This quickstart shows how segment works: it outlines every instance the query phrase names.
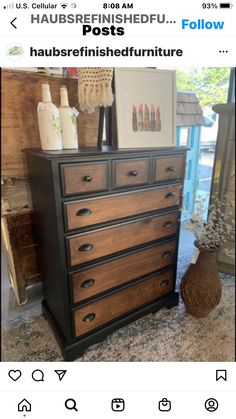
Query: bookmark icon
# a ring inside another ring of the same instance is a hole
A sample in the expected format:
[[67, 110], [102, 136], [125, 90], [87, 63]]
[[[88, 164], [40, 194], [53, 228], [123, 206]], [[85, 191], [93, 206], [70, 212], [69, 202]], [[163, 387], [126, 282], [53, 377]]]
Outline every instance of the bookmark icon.
[[222, 380], [227, 381], [227, 370], [216, 370], [216, 381]]
[[58, 375], [59, 381], [63, 381], [62, 380], [65, 375], [67, 371], [68, 370], [54, 370], [57, 375]]

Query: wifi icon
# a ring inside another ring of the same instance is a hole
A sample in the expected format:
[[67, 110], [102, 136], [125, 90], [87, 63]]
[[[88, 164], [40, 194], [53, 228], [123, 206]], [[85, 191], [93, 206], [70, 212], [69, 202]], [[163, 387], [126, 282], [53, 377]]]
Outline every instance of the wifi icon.
[[69, 5], [66, 3], [61, 3], [60, 6], [64, 9]]

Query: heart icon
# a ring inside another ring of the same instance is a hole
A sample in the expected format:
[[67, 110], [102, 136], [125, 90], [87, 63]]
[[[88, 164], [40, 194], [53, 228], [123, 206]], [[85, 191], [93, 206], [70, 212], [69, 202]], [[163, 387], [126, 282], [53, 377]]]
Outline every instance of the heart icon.
[[9, 377], [14, 381], [16, 381], [20, 378], [22, 374], [20, 370], [10, 370], [8, 373]]

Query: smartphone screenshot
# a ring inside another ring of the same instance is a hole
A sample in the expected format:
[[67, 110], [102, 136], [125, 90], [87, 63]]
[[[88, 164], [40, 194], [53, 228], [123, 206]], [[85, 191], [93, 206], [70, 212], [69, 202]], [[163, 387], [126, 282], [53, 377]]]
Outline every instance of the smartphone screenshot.
[[0, 5], [1, 135], [1, 361], [0, 366], [1, 418], [37, 419], [53, 417], [59, 418], [104, 419], [205, 418], [232, 419], [236, 416], [235, 317], [235, 110], [236, 2], [170, 1], [35, 0], [1, 1]]

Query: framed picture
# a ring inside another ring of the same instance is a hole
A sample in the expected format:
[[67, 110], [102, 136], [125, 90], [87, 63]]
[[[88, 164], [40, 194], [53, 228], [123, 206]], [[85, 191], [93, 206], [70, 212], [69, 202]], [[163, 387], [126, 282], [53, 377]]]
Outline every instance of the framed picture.
[[125, 148], [168, 147], [176, 145], [175, 133], [176, 131], [176, 84], [175, 71], [169, 70], [162, 70], [143, 68], [115, 68], [115, 90], [117, 130], [117, 142], [118, 148]]

